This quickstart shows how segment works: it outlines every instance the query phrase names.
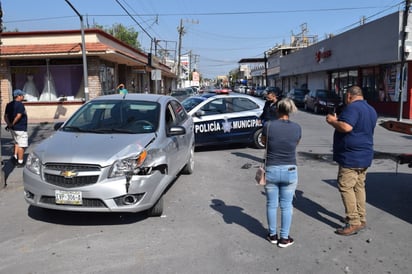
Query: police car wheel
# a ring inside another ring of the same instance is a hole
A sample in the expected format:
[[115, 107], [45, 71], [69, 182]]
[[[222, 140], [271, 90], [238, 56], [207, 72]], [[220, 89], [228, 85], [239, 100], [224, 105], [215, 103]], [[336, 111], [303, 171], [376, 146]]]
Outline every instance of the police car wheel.
[[253, 139], [255, 148], [262, 149], [265, 147], [263, 142], [262, 141], [262, 129], [260, 129], [258, 130], [254, 133]]

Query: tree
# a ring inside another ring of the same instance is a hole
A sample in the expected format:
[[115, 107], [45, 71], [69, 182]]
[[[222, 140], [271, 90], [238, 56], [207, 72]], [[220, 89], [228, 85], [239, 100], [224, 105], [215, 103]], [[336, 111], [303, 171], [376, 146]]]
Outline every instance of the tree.
[[133, 27], [126, 28], [126, 27], [119, 23], [115, 23], [109, 28], [103, 28], [103, 26], [96, 24], [95, 23], [94, 27], [101, 29], [106, 32], [125, 43], [136, 49], [141, 49], [141, 46], [137, 39], [139, 34]]

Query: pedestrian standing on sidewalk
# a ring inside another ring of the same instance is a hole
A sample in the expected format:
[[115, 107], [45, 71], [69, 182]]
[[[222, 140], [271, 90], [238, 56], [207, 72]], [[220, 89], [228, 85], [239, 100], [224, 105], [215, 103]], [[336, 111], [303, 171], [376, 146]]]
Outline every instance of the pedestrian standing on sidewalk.
[[[289, 120], [289, 115], [297, 111], [295, 104], [291, 99], [287, 98], [279, 101], [277, 108], [277, 120], [267, 121], [264, 125], [262, 137], [262, 141], [266, 144], [266, 182], [265, 189], [267, 201], [267, 210], [268, 232], [267, 238], [271, 243], [276, 244], [280, 247], [287, 247], [293, 244], [294, 240], [289, 235], [292, 220], [293, 208], [292, 202], [298, 182], [298, 177], [296, 161], [296, 148], [301, 138], [301, 127], [296, 123]], [[278, 206], [280, 206], [281, 218], [280, 234], [278, 239], [277, 228], [277, 212]]]
[[338, 118], [336, 114], [328, 114], [326, 117], [326, 122], [335, 128], [333, 142], [333, 160], [339, 164], [337, 182], [345, 210], [345, 226], [336, 230], [335, 233], [346, 236], [355, 234], [362, 229], [366, 227], [366, 198], [365, 183], [367, 168], [371, 166], [374, 154], [373, 145], [373, 135], [377, 120], [377, 114], [374, 108], [369, 105], [364, 99], [362, 89], [358, 86], [351, 86], [345, 95], [346, 106]]
[[24, 167], [24, 152], [28, 145], [27, 122], [27, 115], [25, 107], [22, 102], [24, 99], [24, 92], [18, 89], [13, 91], [13, 101], [8, 103], [5, 110], [4, 119], [7, 125], [6, 129], [10, 131], [14, 142], [14, 154], [12, 157], [13, 162], [15, 163], [17, 167]]

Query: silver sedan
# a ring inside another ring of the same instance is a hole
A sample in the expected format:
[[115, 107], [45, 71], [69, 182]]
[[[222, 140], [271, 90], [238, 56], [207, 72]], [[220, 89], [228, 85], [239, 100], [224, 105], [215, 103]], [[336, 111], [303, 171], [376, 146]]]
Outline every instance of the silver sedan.
[[163, 208], [162, 194], [181, 172], [189, 174], [193, 172], [194, 164], [194, 126], [192, 118], [175, 98], [170, 96], [147, 94], [127, 94], [102, 96], [88, 102], [77, 111], [64, 123], [56, 127], [57, 131], [34, 148], [28, 157], [23, 173], [25, 200], [31, 205], [44, 208], [72, 211], [105, 212], [135, 212], [148, 210], [149, 216], [158, 216], [162, 214]]

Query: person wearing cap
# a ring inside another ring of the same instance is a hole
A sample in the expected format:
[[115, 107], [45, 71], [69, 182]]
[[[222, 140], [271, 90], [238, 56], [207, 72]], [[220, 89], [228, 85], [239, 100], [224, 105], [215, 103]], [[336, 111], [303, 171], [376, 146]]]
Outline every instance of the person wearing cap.
[[125, 88], [124, 84], [119, 84], [117, 88], [118, 92], [123, 95], [128, 94], [128, 90]]
[[13, 101], [9, 102], [6, 107], [4, 115], [4, 119], [7, 125], [6, 129], [10, 130], [14, 143], [14, 156], [11, 158], [18, 168], [24, 166], [24, 152], [28, 145], [27, 122], [27, 115], [25, 107], [23, 103], [25, 93], [21, 89], [17, 89], [13, 91]]
[[277, 96], [275, 91], [273, 90], [268, 90], [267, 92], [265, 105], [264, 106], [263, 111], [259, 118], [262, 124], [263, 124], [267, 121], [275, 120], [278, 118], [277, 115], [276, 109], [277, 101]]

